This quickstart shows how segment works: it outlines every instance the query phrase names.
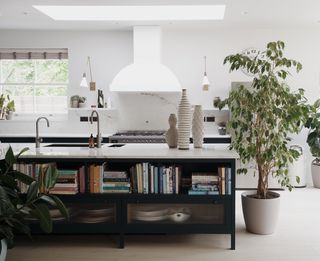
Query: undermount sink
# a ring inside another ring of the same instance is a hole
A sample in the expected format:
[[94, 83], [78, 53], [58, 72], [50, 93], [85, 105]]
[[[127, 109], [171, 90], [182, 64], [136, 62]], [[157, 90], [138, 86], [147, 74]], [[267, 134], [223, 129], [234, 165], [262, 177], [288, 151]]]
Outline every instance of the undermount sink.
[[122, 147], [126, 144], [111, 144], [113, 145], [109, 145], [108, 147], [115, 148]]
[[90, 146], [86, 143], [79, 144], [75, 143], [62, 144], [58, 143], [55, 143], [47, 145], [44, 147], [88, 147]]

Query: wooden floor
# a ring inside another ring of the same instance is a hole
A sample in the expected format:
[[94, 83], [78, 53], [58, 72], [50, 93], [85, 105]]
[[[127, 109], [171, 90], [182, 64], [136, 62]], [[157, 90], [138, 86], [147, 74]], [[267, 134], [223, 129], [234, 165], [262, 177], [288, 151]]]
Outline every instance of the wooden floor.
[[7, 261], [97, 261], [128, 260], [132, 261], [153, 260], [197, 261], [215, 260], [220, 261], [247, 260], [252, 261], [256, 260], [263, 261], [283, 261], [287, 260], [294, 261], [320, 261], [320, 189], [309, 188], [307, 189], [297, 189], [293, 192], [281, 192], [281, 210], [279, 224], [275, 234], [267, 236], [254, 235], [245, 231], [240, 202], [240, 192], [237, 192], [237, 218], [236, 251], [229, 250], [230, 236], [226, 235], [190, 235], [168, 236], [126, 236], [126, 249], [116, 249], [116, 238], [111, 236], [38, 236], [32, 241], [25, 238], [17, 238], [15, 249], [9, 250]]

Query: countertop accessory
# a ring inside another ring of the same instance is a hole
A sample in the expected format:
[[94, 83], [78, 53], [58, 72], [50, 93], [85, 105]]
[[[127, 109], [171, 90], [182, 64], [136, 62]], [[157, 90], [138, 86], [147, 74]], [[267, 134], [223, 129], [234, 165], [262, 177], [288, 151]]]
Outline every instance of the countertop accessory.
[[209, 80], [207, 76], [206, 67], [206, 56], [204, 56], [204, 75], [202, 83], [202, 89], [203, 91], [207, 91], [209, 90], [209, 86], [210, 84]]
[[70, 97], [70, 104], [71, 108], [78, 108], [79, 106], [79, 99], [80, 99], [79, 95], [74, 95]]
[[103, 108], [104, 106], [104, 98], [102, 90], [98, 90], [98, 100], [97, 104], [98, 108]]
[[49, 121], [46, 117], [39, 117], [36, 121], [36, 139], [35, 137], [36, 148], [40, 148], [40, 143], [42, 142], [42, 138], [39, 137], [39, 122], [42, 118], [43, 119], [47, 122], [47, 127], [49, 127], [50, 126]]
[[85, 108], [86, 106], [86, 97], [79, 97], [79, 100], [78, 104], [79, 108]]
[[[88, 56], [87, 61], [87, 66], [89, 66], [90, 78], [90, 91], [95, 91], [96, 87], [96, 83], [94, 81], [93, 83], [92, 76], [91, 61], [90, 56]], [[84, 72], [83, 75], [80, 85], [80, 87], [83, 87], [88, 88], [88, 83], [86, 77], [86, 72]]]
[[191, 106], [188, 100], [186, 92], [186, 88], [182, 90], [182, 95], [180, 103], [178, 109], [178, 149], [184, 150], [188, 150], [189, 148], [190, 139], [191, 125], [191, 120], [192, 122], [191, 115]]
[[89, 148], [94, 148], [95, 144], [94, 146], [94, 141], [93, 134], [91, 134], [89, 140]]
[[226, 135], [226, 122], [222, 122], [218, 123], [218, 131], [219, 135]]
[[93, 115], [96, 114], [97, 120], [97, 133], [96, 140], [97, 148], [101, 148], [102, 138], [100, 131], [100, 127], [99, 116], [98, 112], [95, 110], [93, 110], [91, 114], [90, 119], [91, 124], [93, 124]]
[[195, 105], [193, 116], [192, 125], [192, 132], [193, 144], [194, 148], [202, 148], [204, 135], [204, 123], [203, 119], [204, 119], [202, 108], [202, 106], [200, 105]]
[[170, 114], [168, 121], [170, 126], [168, 130], [165, 135], [166, 141], [170, 149], [171, 148], [177, 148], [178, 142], [178, 130], [176, 126], [177, 122], [177, 118], [175, 114]]
[[213, 106], [216, 108], [218, 108], [219, 102], [221, 102], [221, 98], [218, 96], [216, 97], [214, 97], [213, 102]]

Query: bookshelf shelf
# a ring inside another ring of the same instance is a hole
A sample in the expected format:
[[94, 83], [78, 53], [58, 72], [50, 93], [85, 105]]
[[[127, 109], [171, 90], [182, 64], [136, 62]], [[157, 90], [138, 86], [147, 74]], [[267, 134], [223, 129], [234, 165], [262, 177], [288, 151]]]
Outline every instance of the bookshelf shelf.
[[[86, 188], [84, 192], [72, 195], [58, 195], [72, 211], [70, 222], [62, 221], [54, 222], [53, 233], [81, 234], [90, 233], [102, 234], [111, 233], [119, 235], [118, 247], [124, 248], [125, 236], [132, 234], [162, 233], [166, 234], [187, 233], [195, 233], [230, 234], [231, 249], [235, 249], [235, 158], [219, 158], [215, 157], [202, 159], [164, 158], [155, 159], [141, 158], [129, 158], [95, 159], [85, 158], [81, 159], [45, 158], [30, 158], [20, 160], [22, 164], [37, 164], [56, 161], [58, 168], [83, 168], [90, 170], [90, 166], [105, 163], [107, 167], [102, 169], [102, 174], [106, 171], [112, 172], [123, 171], [130, 173], [130, 169], [137, 164], [144, 162], [149, 162], [156, 166], [167, 165], [165, 166], [176, 165], [181, 169], [181, 179], [192, 180], [193, 173], [199, 173], [218, 172], [222, 168], [230, 168], [231, 188], [225, 194], [213, 195], [188, 195], [188, 191], [181, 180], [182, 187], [179, 194], [107, 193], [90, 193], [90, 176], [92, 172], [86, 172]], [[86, 215], [81, 213], [89, 206], [90, 220], [86, 222]], [[41, 233], [38, 227], [35, 223], [32, 228], [33, 233]], [[105, 217], [95, 216], [99, 212], [107, 213]], [[98, 210], [93, 206], [101, 206]], [[93, 217], [91, 211], [95, 211]]]

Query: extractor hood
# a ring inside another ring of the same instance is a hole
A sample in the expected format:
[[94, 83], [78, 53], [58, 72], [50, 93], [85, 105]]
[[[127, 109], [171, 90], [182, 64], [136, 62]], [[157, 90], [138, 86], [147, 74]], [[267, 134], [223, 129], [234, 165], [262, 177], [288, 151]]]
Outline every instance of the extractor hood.
[[133, 63], [123, 68], [114, 78], [110, 86], [110, 91], [119, 92], [181, 92], [181, 86], [177, 78], [170, 69], [161, 63], [161, 30], [160, 26], [134, 26], [133, 31], [134, 59]]

